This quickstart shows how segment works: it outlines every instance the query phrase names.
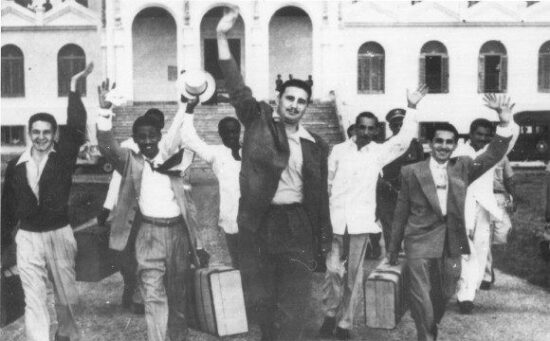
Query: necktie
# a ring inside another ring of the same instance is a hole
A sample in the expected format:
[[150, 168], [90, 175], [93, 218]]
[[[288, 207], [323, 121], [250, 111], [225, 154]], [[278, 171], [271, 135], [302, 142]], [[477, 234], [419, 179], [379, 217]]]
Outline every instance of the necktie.
[[447, 188], [447, 176], [446, 165], [439, 165], [439, 163], [436, 167], [437, 173], [436, 171], [435, 181], [436, 189], [443, 189], [443, 190]]

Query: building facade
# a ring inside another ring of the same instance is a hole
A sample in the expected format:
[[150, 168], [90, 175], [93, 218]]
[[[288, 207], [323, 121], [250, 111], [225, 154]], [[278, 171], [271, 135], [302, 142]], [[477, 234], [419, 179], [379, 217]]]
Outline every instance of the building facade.
[[474, 118], [481, 117], [496, 120], [496, 116], [483, 106], [482, 95], [486, 92], [507, 93], [517, 102], [517, 111], [550, 111], [550, 3], [531, 1], [494, 2], [490, 1], [298, 1], [272, 0], [238, 1], [126, 0], [50, 1], [51, 9], [44, 11], [40, 0], [32, 9], [23, 7], [20, 1], [2, 0], [2, 150], [22, 147], [14, 127], [24, 126], [29, 116], [38, 111], [53, 112], [63, 123], [65, 103], [62, 77], [85, 62], [93, 60], [97, 69], [87, 82], [85, 104], [91, 107], [97, 105], [95, 87], [102, 78], [109, 77], [131, 102], [163, 102], [176, 100], [175, 81], [182, 69], [205, 68], [215, 76], [219, 89], [224, 88], [217, 62], [215, 27], [225, 5], [234, 4], [240, 7], [240, 18], [230, 37], [230, 46], [247, 83], [259, 99], [275, 98], [275, 81], [280, 74], [283, 80], [292, 77], [313, 80], [313, 98], [319, 100], [335, 99], [344, 126], [348, 125], [360, 111], [371, 111], [382, 119], [390, 109], [405, 106], [406, 88], [413, 89], [422, 81], [430, 86], [430, 93], [422, 103], [422, 121], [449, 121], [464, 133]]

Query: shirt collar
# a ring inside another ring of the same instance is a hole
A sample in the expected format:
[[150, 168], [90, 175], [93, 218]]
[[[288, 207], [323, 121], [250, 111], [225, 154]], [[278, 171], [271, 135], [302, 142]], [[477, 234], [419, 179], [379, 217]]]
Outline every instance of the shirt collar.
[[[32, 160], [32, 145], [26, 149], [21, 155], [16, 165], [17, 166], [18, 165]], [[52, 148], [49, 150], [48, 155], [56, 151], [53, 145]]]
[[298, 129], [295, 133], [291, 134], [288, 134], [288, 138], [296, 140], [301, 138], [306, 139], [314, 143], [316, 142], [312, 135], [300, 124], [298, 124]]
[[438, 162], [432, 157], [430, 157], [430, 168], [433, 169], [437, 169], [446, 170], [448, 163], [448, 161], [442, 164], [441, 164]]
[[162, 156], [160, 150], [154, 158], [150, 159], [146, 157], [142, 154], [145, 161], [150, 162], [151, 162], [156, 166], [161, 164], [165, 161], [164, 160]]

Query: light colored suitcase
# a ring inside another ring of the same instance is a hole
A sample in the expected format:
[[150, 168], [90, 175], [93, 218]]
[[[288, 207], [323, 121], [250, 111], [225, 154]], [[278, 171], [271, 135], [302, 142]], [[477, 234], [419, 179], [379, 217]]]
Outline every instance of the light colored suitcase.
[[218, 267], [212, 267], [195, 270], [195, 300], [197, 321], [199, 329], [208, 333], [220, 336], [234, 335], [248, 332], [247, 318], [241, 281], [241, 276], [239, 271], [229, 267], [222, 266]]
[[396, 327], [406, 310], [403, 274], [405, 259], [399, 257], [399, 264], [395, 266], [391, 266], [385, 258], [367, 278], [364, 285], [365, 301], [365, 311], [366, 323], [368, 327], [373, 328], [392, 329]]

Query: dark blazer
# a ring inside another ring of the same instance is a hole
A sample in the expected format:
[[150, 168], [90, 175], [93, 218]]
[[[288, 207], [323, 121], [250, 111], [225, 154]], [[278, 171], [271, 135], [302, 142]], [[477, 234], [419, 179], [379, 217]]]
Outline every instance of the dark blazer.
[[[281, 174], [288, 164], [289, 154], [289, 148], [284, 123], [273, 121], [273, 108], [265, 102], [258, 102], [252, 95], [250, 88], [246, 87], [235, 62], [232, 58], [231, 60], [220, 60], [220, 67], [224, 75], [232, 104], [235, 108], [238, 118], [244, 126], [243, 156], [240, 177], [240, 184], [241, 196], [239, 204], [238, 221], [239, 229], [245, 229], [251, 231], [257, 231], [262, 220], [269, 207], [277, 189]], [[327, 184], [328, 167], [327, 162], [329, 149], [327, 144], [317, 135], [310, 133], [315, 138], [315, 143], [301, 138], [303, 158], [303, 170], [302, 168], [304, 199], [303, 204], [313, 227], [315, 241], [326, 242], [330, 241], [332, 229], [330, 223]]]
[[448, 182], [447, 215], [443, 217], [436, 191], [435, 185], [429, 165], [430, 159], [403, 167], [401, 173], [401, 189], [398, 196], [397, 206], [394, 215], [390, 252], [396, 252], [404, 238], [405, 244], [405, 251], [407, 258], [439, 258], [443, 256], [445, 251], [447, 256], [454, 257], [470, 253], [464, 221], [464, 208], [466, 192], [468, 185], [491, 168], [505, 156], [511, 139], [495, 135], [486, 152], [478, 156], [475, 160], [469, 157], [452, 158], [447, 164]]
[[1, 225], [2, 233], [2, 248], [6, 247], [13, 242], [13, 233], [18, 222], [21, 229], [34, 232], [40, 232], [53, 230], [69, 225], [68, 212], [68, 204], [73, 174], [79, 149], [85, 140], [86, 132], [86, 111], [78, 93], [72, 92], [68, 96], [67, 123], [65, 129], [60, 132], [59, 142], [54, 144], [54, 151], [49, 156], [39, 181], [39, 201], [35, 196], [27, 181], [26, 168], [26, 163], [17, 164], [21, 156], [19, 156], [9, 162], [6, 171], [5, 180], [2, 192], [2, 221]]

